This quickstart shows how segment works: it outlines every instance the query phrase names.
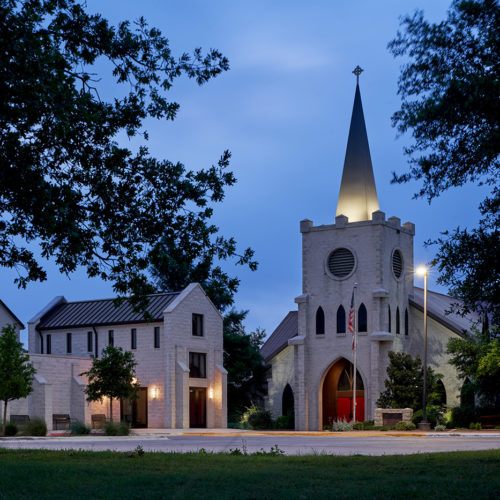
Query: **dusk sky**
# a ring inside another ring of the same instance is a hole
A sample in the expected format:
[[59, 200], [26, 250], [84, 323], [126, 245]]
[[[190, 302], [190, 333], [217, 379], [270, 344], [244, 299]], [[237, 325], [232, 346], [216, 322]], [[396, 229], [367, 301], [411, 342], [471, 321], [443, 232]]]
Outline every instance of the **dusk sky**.
[[[298, 221], [309, 217], [316, 225], [333, 223], [334, 219], [355, 89], [354, 67], [359, 64], [365, 71], [359, 79], [380, 207], [387, 217], [396, 216], [416, 224], [414, 247], [416, 265], [430, 262], [435, 248], [424, 248], [424, 241], [437, 237], [442, 230], [473, 225], [478, 218], [477, 206], [483, 197], [482, 188], [471, 186], [449, 191], [429, 205], [425, 199], [412, 199], [420, 184], [390, 185], [392, 171], [403, 172], [408, 166], [402, 150], [409, 137], [398, 138], [389, 118], [399, 107], [397, 84], [401, 60], [395, 60], [387, 49], [387, 44], [397, 33], [400, 17], [418, 8], [424, 10], [427, 20], [443, 20], [451, 0], [398, 0], [342, 2], [326, 1], [171, 1], [87, 0], [88, 12], [99, 12], [115, 23], [143, 17], [169, 38], [174, 53], [191, 52], [195, 47], [216, 48], [229, 58], [231, 69], [202, 87], [185, 78], [175, 82], [169, 97], [181, 105], [176, 121], [167, 123], [152, 121], [145, 124], [150, 133], [149, 147], [154, 156], [184, 163], [188, 169], [198, 170], [215, 163], [226, 148], [232, 152], [231, 168], [238, 179], [238, 184], [228, 190], [225, 200], [215, 208], [215, 222], [224, 236], [235, 236], [241, 249], [251, 246], [255, 250], [260, 269], [255, 272], [226, 263], [225, 268], [242, 279], [234, 307], [249, 310], [247, 329], [264, 328], [269, 335], [289, 310], [295, 309], [294, 298], [301, 294], [301, 238]], [[83, 269], [67, 278], [48, 262], [48, 281], [19, 290], [13, 282], [16, 271], [0, 269], [0, 297], [25, 324], [56, 295], [64, 295], [69, 301], [113, 297], [112, 283], [87, 278]], [[102, 90], [107, 99], [120, 90], [102, 81]], [[435, 272], [430, 279], [430, 288], [442, 292], [447, 290], [435, 286]]]

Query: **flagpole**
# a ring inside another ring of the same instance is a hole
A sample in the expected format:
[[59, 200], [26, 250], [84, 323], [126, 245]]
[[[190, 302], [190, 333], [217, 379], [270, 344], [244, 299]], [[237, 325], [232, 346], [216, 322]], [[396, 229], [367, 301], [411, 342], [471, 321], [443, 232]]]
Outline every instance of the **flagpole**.
[[357, 375], [357, 328], [358, 328], [356, 304], [355, 292], [357, 287], [357, 283], [355, 283], [353, 292], [354, 298], [354, 315], [353, 319], [354, 327], [354, 338], [353, 342], [354, 348], [354, 367], [353, 390], [353, 422], [356, 423], [356, 398], [357, 378], [356, 373]]

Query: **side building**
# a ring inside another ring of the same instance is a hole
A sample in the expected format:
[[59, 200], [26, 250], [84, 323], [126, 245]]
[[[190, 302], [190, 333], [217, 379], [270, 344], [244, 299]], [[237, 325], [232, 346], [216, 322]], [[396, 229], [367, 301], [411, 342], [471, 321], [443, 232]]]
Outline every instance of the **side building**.
[[29, 349], [30, 359], [37, 371], [33, 392], [27, 399], [12, 403], [8, 413], [42, 417], [52, 427], [55, 415], [69, 415], [71, 419], [91, 424], [93, 415], [102, 414], [109, 418], [109, 402], [87, 403], [84, 392], [86, 380], [81, 374], [91, 366], [92, 356], [99, 357], [106, 346], [112, 345], [132, 352], [137, 363], [136, 376], [140, 385], [138, 398], [131, 401], [123, 400], [113, 406], [113, 421], [128, 421], [132, 427], [167, 428], [214, 427], [227, 427], [226, 372], [223, 366], [223, 347], [222, 316], [198, 284], [191, 284], [181, 292], [149, 295], [148, 319], [141, 313], [134, 312], [128, 300], [115, 307], [114, 299], [69, 302], [63, 297], [56, 297], [28, 323]]

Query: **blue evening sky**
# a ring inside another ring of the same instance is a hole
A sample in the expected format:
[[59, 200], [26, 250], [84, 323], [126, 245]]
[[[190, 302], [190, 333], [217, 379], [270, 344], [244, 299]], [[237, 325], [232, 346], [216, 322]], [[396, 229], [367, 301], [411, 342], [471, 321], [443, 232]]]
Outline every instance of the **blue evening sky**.
[[[178, 80], [168, 96], [182, 105], [175, 122], [148, 122], [150, 152], [159, 157], [182, 162], [190, 169], [200, 169], [215, 163], [226, 148], [232, 152], [231, 168], [239, 181], [215, 210], [215, 220], [224, 236], [234, 235], [241, 248], [252, 247], [260, 264], [257, 273], [230, 264], [225, 267], [242, 279], [235, 308], [250, 310], [247, 322], [249, 330], [260, 326], [270, 334], [288, 311], [296, 308], [293, 299], [301, 293], [301, 239], [298, 222], [306, 217], [318, 224], [333, 224], [355, 88], [355, 78], [351, 72], [358, 63], [365, 71], [359, 80], [380, 206], [387, 216], [396, 216], [416, 224], [415, 265], [432, 260], [434, 249], [423, 247], [424, 241], [437, 237], [442, 230], [473, 224], [478, 217], [477, 206], [482, 194], [479, 188], [471, 186], [447, 192], [429, 206], [425, 199], [411, 199], [419, 184], [390, 185], [391, 171], [403, 172], [407, 167], [402, 150], [408, 138], [398, 138], [390, 122], [391, 114], [398, 109], [397, 82], [401, 61], [393, 58], [385, 47], [397, 32], [400, 16], [420, 8], [431, 21], [444, 19], [451, 0], [398, 0], [337, 2], [333, 1], [291, 1], [177, 0], [107, 1], [87, 0], [88, 10], [101, 13], [115, 23], [143, 16], [169, 38], [173, 52], [179, 55], [196, 47], [216, 48], [229, 58], [231, 69], [202, 87], [187, 79]], [[49, 261], [47, 282], [30, 284], [26, 290], [19, 290], [13, 283], [16, 273], [11, 270], [0, 269], [0, 297], [25, 323], [56, 295], [63, 295], [69, 300], [113, 297], [112, 284], [87, 278], [83, 269], [68, 277], [63, 275]], [[103, 81], [103, 93], [109, 99], [116, 90]], [[432, 275], [429, 287], [446, 292], [434, 284]]]

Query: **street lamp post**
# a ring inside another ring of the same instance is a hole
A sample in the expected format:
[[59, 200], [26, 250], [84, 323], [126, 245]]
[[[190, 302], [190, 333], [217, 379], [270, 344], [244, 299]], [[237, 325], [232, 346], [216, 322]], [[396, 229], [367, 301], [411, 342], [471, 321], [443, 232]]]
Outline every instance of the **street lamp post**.
[[418, 428], [422, 430], [430, 430], [430, 424], [427, 419], [427, 413], [426, 409], [427, 403], [427, 285], [428, 269], [422, 266], [416, 269], [417, 274], [424, 277], [424, 313], [423, 325], [424, 335], [423, 358], [423, 416], [422, 421], [418, 424]]

